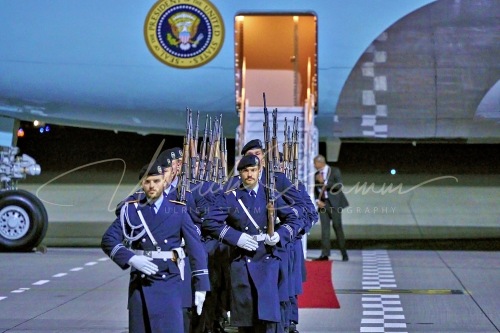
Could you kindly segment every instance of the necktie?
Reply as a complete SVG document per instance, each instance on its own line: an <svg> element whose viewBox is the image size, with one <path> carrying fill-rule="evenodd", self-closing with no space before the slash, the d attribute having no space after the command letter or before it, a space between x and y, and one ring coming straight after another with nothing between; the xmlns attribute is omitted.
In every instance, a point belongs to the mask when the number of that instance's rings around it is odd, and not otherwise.
<svg viewBox="0 0 500 333"><path fill-rule="evenodd" d="M252 198L256 198L256 194L254 190L251 190L250 193L249 193Z"/></svg>
<svg viewBox="0 0 500 333"><path fill-rule="evenodd" d="M156 205L150 205L151 212L154 217L156 215L155 206Z"/></svg>

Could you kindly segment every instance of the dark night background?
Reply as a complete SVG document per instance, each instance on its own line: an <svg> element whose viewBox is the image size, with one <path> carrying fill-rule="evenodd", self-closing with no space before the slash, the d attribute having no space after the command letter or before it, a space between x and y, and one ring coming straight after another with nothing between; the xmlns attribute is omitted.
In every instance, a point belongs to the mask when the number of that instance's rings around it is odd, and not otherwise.
<svg viewBox="0 0 500 333"><path fill-rule="evenodd" d="M18 139L18 146L22 153L30 155L42 166L42 172L64 172L88 164L108 159L119 158L125 160L127 172L134 174L151 159L161 142L165 138L164 149L176 146L182 147L183 138L176 136L150 135L145 136L133 133L119 132L50 125L50 131L42 134L30 123L21 123L25 133L24 137ZM466 144L458 142L441 142L433 143L419 142L414 146L411 142L399 143L383 140L381 143L343 142L341 148L338 164L343 173L373 173L387 174L393 167L400 174L439 173L470 174L500 174L498 159L500 150L498 144ZM100 163L84 168L85 172L115 172L123 170L123 163L112 162L110 163ZM229 171L233 168L235 153L235 139L228 139L227 143ZM320 154L326 154L326 144L320 143Z"/></svg>

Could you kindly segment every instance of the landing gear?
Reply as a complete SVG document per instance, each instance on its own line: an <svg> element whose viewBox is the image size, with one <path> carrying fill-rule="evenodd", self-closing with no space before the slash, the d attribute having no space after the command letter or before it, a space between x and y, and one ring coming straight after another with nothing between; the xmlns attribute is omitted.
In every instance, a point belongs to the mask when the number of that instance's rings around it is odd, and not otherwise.
<svg viewBox="0 0 500 333"><path fill-rule="evenodd" d="M38 246L46 234L48 226L48 219L47 212L42 202L34 195L24 190L17 189L17 184L18 180L23 179L28 175L39 175L41 171L40 165L36 164L34 159L27 155L23 155L19 156L17 147L0 147L0 251L29 251Z"/></svg>
<svg viewBox="0 0 500 333"><path fill-rule="evenodd" d="M0 191L0 250L5 251L30 251L40 244L46 233L48 226L48 218L46 210L41 201L35 195L23 190L7 190L5 191Z"/></svg>

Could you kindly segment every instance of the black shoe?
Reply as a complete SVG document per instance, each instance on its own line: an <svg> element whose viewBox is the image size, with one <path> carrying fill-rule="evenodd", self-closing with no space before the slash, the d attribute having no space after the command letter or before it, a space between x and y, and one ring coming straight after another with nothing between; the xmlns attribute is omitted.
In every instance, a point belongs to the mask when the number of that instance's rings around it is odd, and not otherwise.
<svg viewBox="0 0 500 333"><path fill-rule="evenodd" d="M342 261L348 261L349 259L347 253L348 252L344 252L343 254L342 252Z"/></svg>
<svg viewBox="0 0 500 333"><path fill-rule="evenodd" d="M324 255L322 255L319 257L312 260L315 261L325 261L329 260L329 257Z"/></svg>
<svg viewBox="0 0 500 333"><path fill-rule="evenodd" d="M289 327L288 329L288 333L299 333L299 332L296 328L296 324L295 322L291 322Z"/></svg>

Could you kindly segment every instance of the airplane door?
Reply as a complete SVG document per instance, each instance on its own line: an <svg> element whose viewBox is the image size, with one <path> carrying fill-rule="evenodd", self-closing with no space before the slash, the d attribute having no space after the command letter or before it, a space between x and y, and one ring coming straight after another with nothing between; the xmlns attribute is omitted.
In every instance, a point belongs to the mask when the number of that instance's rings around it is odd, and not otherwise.
<svg viewBox="0 0 500 333"><path fill-rule="evenodd" d="M262 92L266 93L267 104L271 106L303 106L308 92L315 95L317 91L317 80L316 17L308 13L303 14L273 15L241 14L235 18L235 52L237 105L241 105L243 99L247 100L250 106L263 106Z"/></svg>

